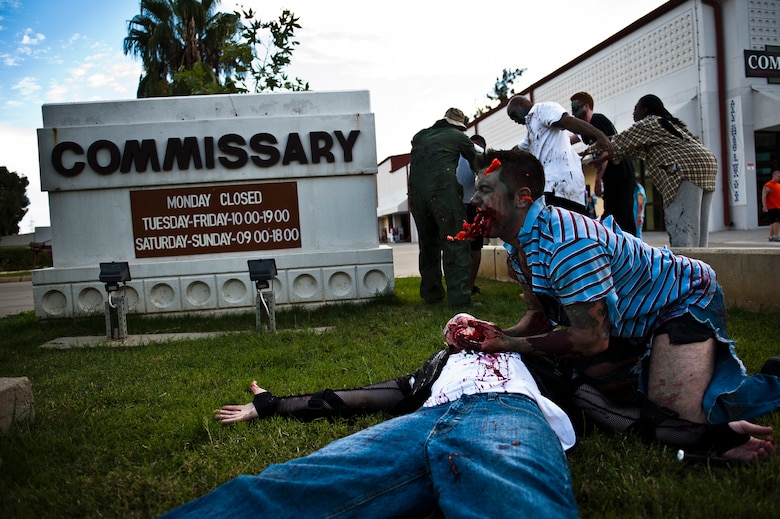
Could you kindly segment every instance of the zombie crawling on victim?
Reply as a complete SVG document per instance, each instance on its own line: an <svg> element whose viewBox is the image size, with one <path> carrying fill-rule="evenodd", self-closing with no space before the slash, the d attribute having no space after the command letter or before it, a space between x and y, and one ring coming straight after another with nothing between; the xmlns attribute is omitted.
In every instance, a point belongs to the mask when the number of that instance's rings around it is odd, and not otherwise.
<svg viewBox="0 0 780 519"><path fill-rule="evenodd" d="M678 418L701 424L724 424L734 420L748 420L780 408L780 377L768 374L748 376L726 331L726 312L722 290L711 267L702 261L678 255L665 248L655 248L620 229L610 217L601 221L546 203L543 194L545 182L542 165L531 153L516 150L488 150L482 157L483 165L500 163L500 167L481 168L472 202L482 215L491 215L479 224L485 236L503 239L510 265L522 287L526 310L515 324L506 328L473 318L451 338L456 347L489 353L504 351L569 358L579 374L604 380L619 372L633 374L628 378L650 402L673 412ZM775 452L774 441L770 438L749 440L758 458Z"/></svg>

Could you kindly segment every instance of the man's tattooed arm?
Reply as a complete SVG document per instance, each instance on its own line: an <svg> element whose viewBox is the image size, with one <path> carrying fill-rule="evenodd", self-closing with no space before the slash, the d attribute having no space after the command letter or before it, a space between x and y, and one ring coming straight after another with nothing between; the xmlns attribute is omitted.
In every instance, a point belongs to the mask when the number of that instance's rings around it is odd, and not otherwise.
<svg viewBox="0 0 780 519"><path fill-rule="evenodd" d="M504 333L508 336L515 337L537 335L546 333L552 330L552 325L549 318L546 314L542 305L532 291L528 283L523 280L518 280L523 290L523 296L526 308L525 312L516 324L504 330Z"/></svg>
<svg viewBox="0 0 780 519"><path fill-rule="evenodd" d="M547 333L524 337L512 337L505 334L494 337L488 337L482 344L481 350L486 352L509 351L530 354L545 354L561 356L587 356L599 353L607 349L611 329L605 300L600 300L595 302L567 305L565 309L570 321L570 327L557 329Z"/></svg>

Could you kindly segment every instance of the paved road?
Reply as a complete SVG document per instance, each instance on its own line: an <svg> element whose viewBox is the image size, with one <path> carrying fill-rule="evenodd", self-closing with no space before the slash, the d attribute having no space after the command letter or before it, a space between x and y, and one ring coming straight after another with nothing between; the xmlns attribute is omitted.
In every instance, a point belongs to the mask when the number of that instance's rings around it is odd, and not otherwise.
<svg viewBox="0 0 780 519"><path fill-rule="evenodd" d="M18 313L34 309L32 289L32 285L31 281L15 281L13 282L6 282L0 283L0 317L10 315L14 315Z"/></svg>
<svg viewBox="0 0 780 519"><path fill-rule="evenodd" d="M768 228L760 228L751 230L732 230L710 233L710 248L780 248L780 243L771 243L767 242ZM32 285L30 281L0 282L0 317L15 314L34 309L32 293ZM399 278L419 276L417 261L418 248L416 243L398 243L389 245L393 248L394 268L395 276ZM662 232L645 233L643 237L650 244L656 246L662 246L666 245L668 238L667 234Z"/></svg>

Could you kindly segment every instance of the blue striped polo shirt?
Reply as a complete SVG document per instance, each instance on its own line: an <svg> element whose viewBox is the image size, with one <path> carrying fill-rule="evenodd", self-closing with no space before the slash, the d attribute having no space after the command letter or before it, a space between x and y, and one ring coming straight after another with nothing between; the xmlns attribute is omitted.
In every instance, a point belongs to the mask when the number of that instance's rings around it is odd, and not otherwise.
<svg viewBox="0 0 780 519"><path fill-rule="evenodd" d="M523 227L517 237L525 253L532 278L529 283L535 293L546 294L553 297L564 306L576 303L594 302L604 298L608 309L613 336L641 338L651 333L657 325L683 314L693 307L704 309L716 296L718 289L715 272L709 265L701 261L673 254L669 249L653 247L627 233L623 233L610 216L603 222L554 206L546 206L542 196L530 208ZM505 244L516 272L523 277L513 245Z"/></svg>

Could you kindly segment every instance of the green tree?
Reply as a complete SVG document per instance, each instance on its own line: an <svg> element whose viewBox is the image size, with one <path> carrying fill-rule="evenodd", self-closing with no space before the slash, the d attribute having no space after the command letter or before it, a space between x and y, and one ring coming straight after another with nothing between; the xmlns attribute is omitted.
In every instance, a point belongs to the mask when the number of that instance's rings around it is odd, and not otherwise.
<svg viewBox="0 0 780 519"><path fill-rule="evenodd" d="M492 101L498 101L497 106L510 98L516 93L513 87L514 81L524 73L526 69L503 69L501 76L496 79L492 92L485 96ZM489 105L477 110L475 118L491 110L494 107Z"/></svg>
<svg viewBox="0 0 780 519"><path fill-rule="evenodd" d="M294 39L295 29L302 28L298 23L299 18L287 9L283 10L278 20L264 22L258 18L251 8L247 11L242 11L242 16L244 20L242 36L252 49L252 59L249 69L254 92L281 89L293 91L302 91L309 90L309 84L300 78L290 79L284 70L291 62L292 53L299 42Z"/></svg>
<svg viewBox="0 0 780 519"><path fill-rule="evenodd" d="M128 34L124 41L124 53L140 59L144 71L139 82L137 97L144 97L235 92L239 91L231 77L234 71L243 67L240 55L236 50L240 28L240 17L235 13L224 13L216 11L220 0L141 0L140 13L128 22Z"/></svg>
<svg viewBox="0 0 780 519"><path fill-rule="evenodd" d="M19 230L18 224L26 214L30 202L26 194L26 189L29 184L29 180L25 177L20 176L15 172L11 172L4 166L0 166L0 236L5 236L18 234Z"/></svg>
<svg viewBox="0 0 780 519"><path fill-rule="evenodd" d="M139 82L137 97L247 92L246 80L251 79L255 91L278 88L308 89L308 85L299 80L289 81L282 68L289 64L293 48L297 43L293 38L295 29L300 27L295 16L285 10L278 22L263 22L256 20L252 11L244 12L245 25L241 12L225 13L217 11L219 0L141 0L140 13L128 22L128 34L124 41L124 53L140 59L144 71ZM261 36L266 29L270 33L264 61L260 61L257 47L265 43Z"/></svg>

